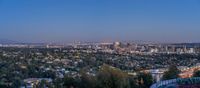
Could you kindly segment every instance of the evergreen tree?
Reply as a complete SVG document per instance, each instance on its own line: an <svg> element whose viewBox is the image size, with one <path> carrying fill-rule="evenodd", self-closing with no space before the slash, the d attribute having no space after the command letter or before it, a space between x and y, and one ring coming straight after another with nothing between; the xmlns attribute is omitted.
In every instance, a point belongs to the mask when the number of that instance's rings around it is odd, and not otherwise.
<svg viewBox="0 0 200 88"><path fill-rule="evenodd" d="M12 86L11 84L12 88L19 88L20 87L22 83L20 78L14 78L12 82Z"/></svg>
<svg viewBox="0 0 200 88"><path fill-rule="evenodd" d="M138 76L139 86L143 88L149 88L153 83L153 76L152 78L151 74L147 73L140 73Z"/></svg>
<svg viewBox="0 0 200 88"><path fill-rule="evenodd" d="M163 76L162 80L166 80L178 78L179 76L178 75L180 72L178 68L174 65L172 65L167 69L169 70L165 72Z"/></svg>
<svg viewBox="0 0 200 88"><path fill-rule="evenodd" d="M69 88L78 88L81 84L79 78L74 78L66 76L64 79L64 87Z"/></svg>
<svg viewBox="0 0 200 88"><path fill-rule="evenodd" d="M193 77L200 77L200 70L197 70L193 73Z"/></svg>

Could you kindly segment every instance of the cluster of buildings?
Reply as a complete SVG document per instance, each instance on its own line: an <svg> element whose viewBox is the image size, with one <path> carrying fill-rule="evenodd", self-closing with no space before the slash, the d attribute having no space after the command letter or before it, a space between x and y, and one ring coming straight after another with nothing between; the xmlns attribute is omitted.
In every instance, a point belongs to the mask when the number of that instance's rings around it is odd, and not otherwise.
<svg viewBox="0 0 200 88"><path fill-rule="evenodd" d="M36 86L37 85L38 85L43 82L45 84L39 85L41 86L40 87L44 88L49 88L45 85L49 84L53 84L52 83L53 80L50 78L27 78L29 79L25 79L23 80L25 84L25 86L21 86L21 88L35 88L39 87L40 86Z"/></svg>
<svg viewBox="0 0 200 88"><path fill-rule="evenodd" d="M164 73L167 69L166 68L172 63L176 63L179 68L182 72L180 75L184 78L191 76L192 69L200 66L197 65L200 61L198 58L200 57L200 49L199 44L143 44L129 43L115 42L113 43L80 43L64 45L44 44L38 44L34 45L30 44L0 44L0 51L0 64L6 64L11 68L7 68L4 73L7 71L13 71L7 73L15 73L16 76L21 75L21 80L24 80L25 84L31 88L41 82L41 80L45 80L51 83L53 77L60 78L64 78L64 76L76 77L80 77L80 72L83 68L89 76L90 75L95 76L97 72L101 65L106 64L120 69L132 75L136 75L138 71L146 71L150 72L156 81L160 81ZM29 71L30 68L36 72L34 76L22 73L25 70ZM6 76L0 79L10 78ZM46 76L46 74L51 74L50 76Z"/></svg>
<svg viewBox="0 0 200 88"><path fill-rule="evenodd" d="M200 53L200 44L198 43L173 43L169 44L155 43L141 43L123 42L115 42L113 43L80 43L62 44L28 44L24 43L22 44L0 44L0 47L10 47L27 48L69 48L69 47L73 48L86 49L88 53L89 52L100 52L111 53L128 54L145 54L160 53L175 54L179 54L190 53L188 54Z"/></svg>
<svg viewBox="0 0 200 88"><path fill-rule="evenodd" d="M145 43L131 43L116 42L112 43L85 43L71 44L71 47L76 48L81 48L92 49L97 52L97 51L109 53L113 53L128 54L146 54L159 53L176 54L182 54L187 53L191 54L198 53L200 52L200 44L192 43L174 44L161 44Z"/></svg>

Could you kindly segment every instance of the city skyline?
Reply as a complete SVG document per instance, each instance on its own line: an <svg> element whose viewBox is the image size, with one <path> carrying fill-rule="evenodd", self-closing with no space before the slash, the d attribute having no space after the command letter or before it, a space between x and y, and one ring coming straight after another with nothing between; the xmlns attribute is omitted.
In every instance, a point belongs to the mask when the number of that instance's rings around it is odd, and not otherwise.
<svg viewBox="0 0 200 88"><path fill-rule="evenodd" d="M164 1L157 0L145 1L147 0L136 1L128 0L124 1L120 0L79 0L75 1L63 0L58 1L48 0L19 0L21 1L13 0L1 0L0 3L0 39L11 40L21 42L43 42L64 43L78 41L133 41L137 40L159 42L169 43L170 42L181 43L200 42L199 40L200 26L199 28L200 18L200 1L196 0L188 1L190 0L162 0Z"/></svg>

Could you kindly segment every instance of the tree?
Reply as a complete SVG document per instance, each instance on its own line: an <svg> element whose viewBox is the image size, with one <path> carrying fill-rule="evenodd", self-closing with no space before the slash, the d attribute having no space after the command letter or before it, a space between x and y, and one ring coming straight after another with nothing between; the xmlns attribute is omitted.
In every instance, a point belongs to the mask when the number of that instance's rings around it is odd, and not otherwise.
<svg viewBox="0 0 200 88"><path fill-rule="evenodd" d="M0 81L0 88L9 88L8 85L7 85L3 82Z"/></svg>
<svg viewBox="0 0 200 88"><path fill-rule="evenodd" d="M14 78L12 82L12 86L11 84L12 88L19 88L20 87L22 83L20 78Z"/></svg>
<svg viewBox="0 0 200 88"><path fill-rule="evenodd" d="M81 79L81 83L80 88L96 88L96 77L91 76L84 73L82 73Z"/></svg>
<svg viewBox="0 0 200 88"><path fill-rule="evenodd" d="M139 85L137 83L136 78L132 77L129 77L129 88L139 88Z"/></svg>
<svg viewBox="0 0 200 88"><path fill-rule="evenodd" d="M41 80L37 86L37 88L45 88L45 87L47 84L45 80Z"/></svg>
<svg viewBox="0 0 200 88"><path fill-rule="evenodd" d="M78 78L74 78L66 76L64 79L64 86L67 88L76 88L80 86L80 79Z"/></svg>
<svg viewBox="0 0 200 88"><path fill-rule="evenodd" d="M162 80L166 80L178 78L179 76L178 75L180 72L178 68L174 65L172 65L167 69L169 70L165 72L163 76Z"/></svg>
<svg viewBox="0 0 200 88"><path fill-rule="evenodd" d="M200 77L200 70L196 70L195 72L194 70L193 77Z"/></svg>
<svg viewBox="0 0 200 88"><path fill-rule="evenodd" d="M138 77L139 85L140 87L145 88L149 88L153 83L153 76L152 78L151 74L147 73L139 73Z"/></svg>
<svg viewBox="0 0 200 88"><path fill-rule="evenodd" d="M107 65L103 65L100 69L99 73L97 75L98 85L97 83L98 87L99 88L127 88L128 86L128 78L127 74L118 69L114 68L111 67Z"/></svg>
<svg viewBox="0 0 200 88"><path fill-rule="evenodd" d="M57 78L53 80L54 88L63 88L63 82L64 84L63 79L59 78L58 78Z"/></svg>

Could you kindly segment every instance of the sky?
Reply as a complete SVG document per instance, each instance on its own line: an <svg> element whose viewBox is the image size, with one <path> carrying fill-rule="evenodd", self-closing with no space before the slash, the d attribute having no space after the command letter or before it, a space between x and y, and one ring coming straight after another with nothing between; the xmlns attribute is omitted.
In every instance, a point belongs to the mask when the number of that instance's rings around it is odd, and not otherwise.
<svg viewBox="0 0 200 88"><path fill-rule="evenodd" d="M133 41L137 40L159 42L200 42L200 0L0 0L0 39L5 39L23 42L33 42L37 43L46 42L62 43L78 41L86 41L90 42L95 41Z"/></svg>

